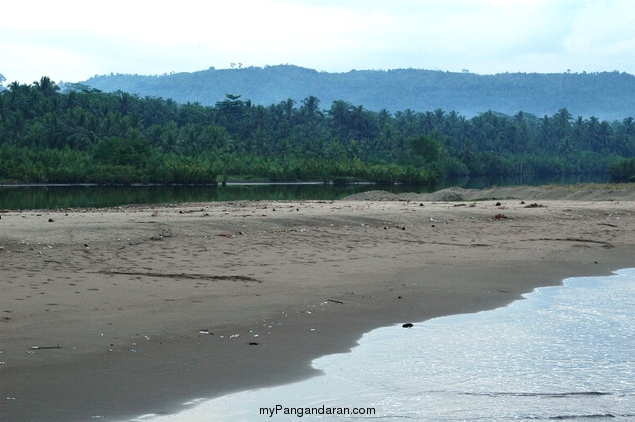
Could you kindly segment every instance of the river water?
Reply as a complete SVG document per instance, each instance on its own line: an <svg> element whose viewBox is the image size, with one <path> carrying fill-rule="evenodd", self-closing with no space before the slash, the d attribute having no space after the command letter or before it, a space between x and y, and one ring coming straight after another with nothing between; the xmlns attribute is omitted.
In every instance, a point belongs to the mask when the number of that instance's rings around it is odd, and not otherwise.
<svg viewBox="0 0 635 422"><path fill-rule="evenodd" d="M0 185L0 210L8 209L13 210L110 207L133 204L147 204L223 201L254 200L335 200L357 193L380 189L397 194L406 192L425 193L453 186L480 189L493 186L513 186L523 184L534 185L551 184L604 183L608 181L608 175L576 176L526 179L512 178L500 178L492 179L484 178L448 180L441 184L433 186L380 185L365 183L339 186L331 184L315 183L236 183L225 186L148 186L40 185Z"/></svg>

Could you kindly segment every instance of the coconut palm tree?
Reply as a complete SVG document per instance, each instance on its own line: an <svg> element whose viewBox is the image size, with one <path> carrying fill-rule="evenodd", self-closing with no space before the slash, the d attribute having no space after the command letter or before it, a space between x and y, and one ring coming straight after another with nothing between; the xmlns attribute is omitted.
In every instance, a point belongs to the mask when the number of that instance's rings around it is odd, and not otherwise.
<svg viewBox="0 0 635 422"><path fill-rule="evenodd" d="M54 83L49 77L43 76L40 80L33 83L34 87L38 89L40 93L46 97L50 97L60 90L59 86Z"/></svg>

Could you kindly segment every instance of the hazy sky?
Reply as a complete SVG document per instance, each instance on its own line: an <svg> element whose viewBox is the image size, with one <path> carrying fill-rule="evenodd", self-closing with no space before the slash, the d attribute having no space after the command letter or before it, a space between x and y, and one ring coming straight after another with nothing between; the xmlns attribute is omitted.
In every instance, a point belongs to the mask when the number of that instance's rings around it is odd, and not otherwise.
<svg viewBox="0 0 635 422"><path fill-rule="evenodd" d="M56 81L77 82L97 74L120 73L155 74L230 67L230 63L261 67L286 63L331 72L346 72L350 70L412 68L458 71L463 69L482 74L508 72L622 71L635 74L635 0L293 0L127 1L13 0L0 8L0 73L10 82L30 83L45 75Z"/></svg>

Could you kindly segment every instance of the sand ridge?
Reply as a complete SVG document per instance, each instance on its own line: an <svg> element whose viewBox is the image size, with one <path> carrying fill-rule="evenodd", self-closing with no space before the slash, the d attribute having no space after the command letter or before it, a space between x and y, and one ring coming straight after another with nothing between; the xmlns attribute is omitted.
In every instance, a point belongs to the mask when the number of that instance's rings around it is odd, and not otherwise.
<svg viewBox="0 0 635 422"><path fill-rule="evenodd" d="M362 333L378 326L417 321L458 312L472 312L504 305L538 286L558 283L564 277L599 274L634 265L635 202L631 199L603 200L542 199L527 192L482 192L489 199L470 201L465 191L452 190L460 196L456 202L411 197L388 201L364 200L276 202L270 201L115 207L111 209L4 212L0 221L0 362L0 398L6 400L0 408L1 420L83 420L99 415L110 421L122 416L171 411L185 400L298 379L315 374L308 364L313 357L349 350Z"/></svg>

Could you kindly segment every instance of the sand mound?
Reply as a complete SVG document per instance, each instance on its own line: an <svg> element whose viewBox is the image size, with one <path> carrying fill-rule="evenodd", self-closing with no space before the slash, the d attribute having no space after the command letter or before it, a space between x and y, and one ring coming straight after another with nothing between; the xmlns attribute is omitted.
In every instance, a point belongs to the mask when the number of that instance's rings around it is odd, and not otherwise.
<svg viewBox="0 0 635 422"><path fill-rule="evenodd" d="M408 193L396 194L389 192L381 190L371 190L373 191L364 192L351 195L342 199L347 200L370 201L399 201L416 200L420 195L413 193Z"/></svg>
<svg viewBox="0 0 635 422"><path fill-rule="evenodd" d="M348 200L385 201L406 200L417 201L446 202L513 199L522 200L564 200L597 201L635 200L635 184L585 184L583 185L551 185L536 187L527 186L497 187L482 190L453 187L426 194L405 193L397 195L387 192L378 190L356 194L343 199Z"/></svg>
<svg viewBox="0 0 635 422"><path fill-rule="evenodd" d="M426 201L464 201L467 190L460 188L456 187L452 187L447 189L441 190L428 194L419 195L417 200Z"/></svg>

